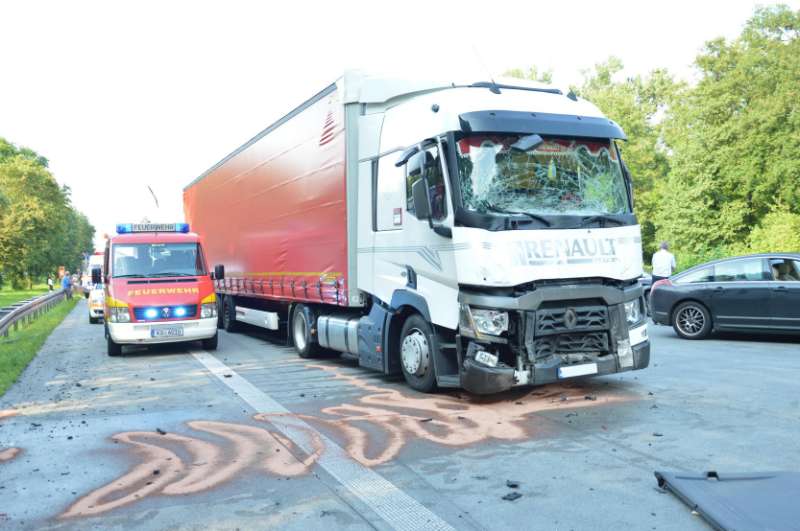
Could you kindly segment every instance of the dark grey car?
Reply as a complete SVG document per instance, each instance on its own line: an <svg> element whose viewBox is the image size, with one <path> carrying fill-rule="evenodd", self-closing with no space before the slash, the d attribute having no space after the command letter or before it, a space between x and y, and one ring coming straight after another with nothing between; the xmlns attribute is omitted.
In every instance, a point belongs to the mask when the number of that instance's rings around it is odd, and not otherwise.
<svg viewBox="0 0 800 531"><path fill-rule="evenodd" d="M696 266L653 285L650 297L653 320L658 323L672 325L678 335L687 339L702 339L715 330L800 333L800 254L788 253L776 253L744 256L719 260Z"/></svg>

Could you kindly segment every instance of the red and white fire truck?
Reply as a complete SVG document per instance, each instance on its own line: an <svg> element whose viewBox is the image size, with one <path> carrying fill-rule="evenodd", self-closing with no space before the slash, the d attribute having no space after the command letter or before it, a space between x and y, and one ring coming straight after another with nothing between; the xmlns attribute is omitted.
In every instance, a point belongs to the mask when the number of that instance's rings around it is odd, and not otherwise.
<svg viewBox="0 0 800 531"><path fill-rule="evenodd" d="M94 281L104 283L105 289L104 313L108 355L115 356L122 355L122 345L144 345L201 340L204 350L216 349L218 341L216 299L200 240L197 234L189 232L189 225L184 223L149 224L121 224L117 226L117 235L107 240L104 256L103 279L99 270L93 270Z"/></svg>

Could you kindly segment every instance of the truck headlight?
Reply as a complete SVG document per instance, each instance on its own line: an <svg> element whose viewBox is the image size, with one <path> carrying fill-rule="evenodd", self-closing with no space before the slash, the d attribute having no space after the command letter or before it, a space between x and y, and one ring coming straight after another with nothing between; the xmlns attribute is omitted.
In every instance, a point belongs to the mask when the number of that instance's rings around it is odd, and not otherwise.
<svg viewBox="0 0 800 531"><path fill-rule="evenodd" d="M217 316L217 306L215 302L213 303L206 303L201 305L201 318L212 318Z"/></svg>
<svg viewBox="0 0 800 531"><path fill-rule="evenodd" d="M127 307L110 307L110 321L118 323L126 323L130 322L130 315L129 311Z"/></svg>
<svg viewBox="0 0 800 531"><path fill-rule="evenodd" d="M462 334L471 337L482 334L488 335L497 336L508 330L509 320L508 312L488 309L478 309L469 307L463 303L461 307L459 329Z"/></svg>
<svg viewBox="0 0 800 531"><path fill-rule="evenodd" d="M636 300L625 302L624 305L627 323L630 325L638 323L642 320L642 315L641 300L637 298Z"/></svg>

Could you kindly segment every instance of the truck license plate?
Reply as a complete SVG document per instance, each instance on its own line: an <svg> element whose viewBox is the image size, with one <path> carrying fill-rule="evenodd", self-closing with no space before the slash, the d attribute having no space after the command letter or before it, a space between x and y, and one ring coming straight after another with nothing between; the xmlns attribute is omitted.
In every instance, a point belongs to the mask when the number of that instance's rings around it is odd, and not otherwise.
<svg viewBox="0 0 800 531"><path fill-rule="evenodd" d="M183 327L162 327L158 328L151 328L151 337L155 338L160 337L181 337L184 335L184 331Z"/></svg>
<svg viewBox="0 0 800 531"><path fill-rule="evenodd" d="M594 374L598 372L597 363L588 363L590 364L585 364L562 367L558 367L558 378L567 378L580 376Z"/></svg>

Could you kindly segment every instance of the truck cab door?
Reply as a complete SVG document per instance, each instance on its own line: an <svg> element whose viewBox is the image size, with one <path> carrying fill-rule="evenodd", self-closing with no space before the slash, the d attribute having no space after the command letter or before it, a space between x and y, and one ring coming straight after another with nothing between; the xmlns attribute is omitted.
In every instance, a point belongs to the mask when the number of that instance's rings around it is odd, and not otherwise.
<svg viewBox="0 0 800 531"><path fill-rule="evenodd" d="M441 145L437 142L431 142L425 145L418 146L418 152L407 159L405 164L397 165L400 156L397 152L380 158L378 165L374 216L375 228L374 253L375 291L384 301L389 302L395 290L404 289L430 293L423 294L428 302L436 297L440 289L457 289L454 255L446 250L452 246L446 230L434 230L435 226L446 229L452 226L453 216ZM418 219L413 199L413 186L420 181L425 183L430 206L430 219Z"/></svg>

